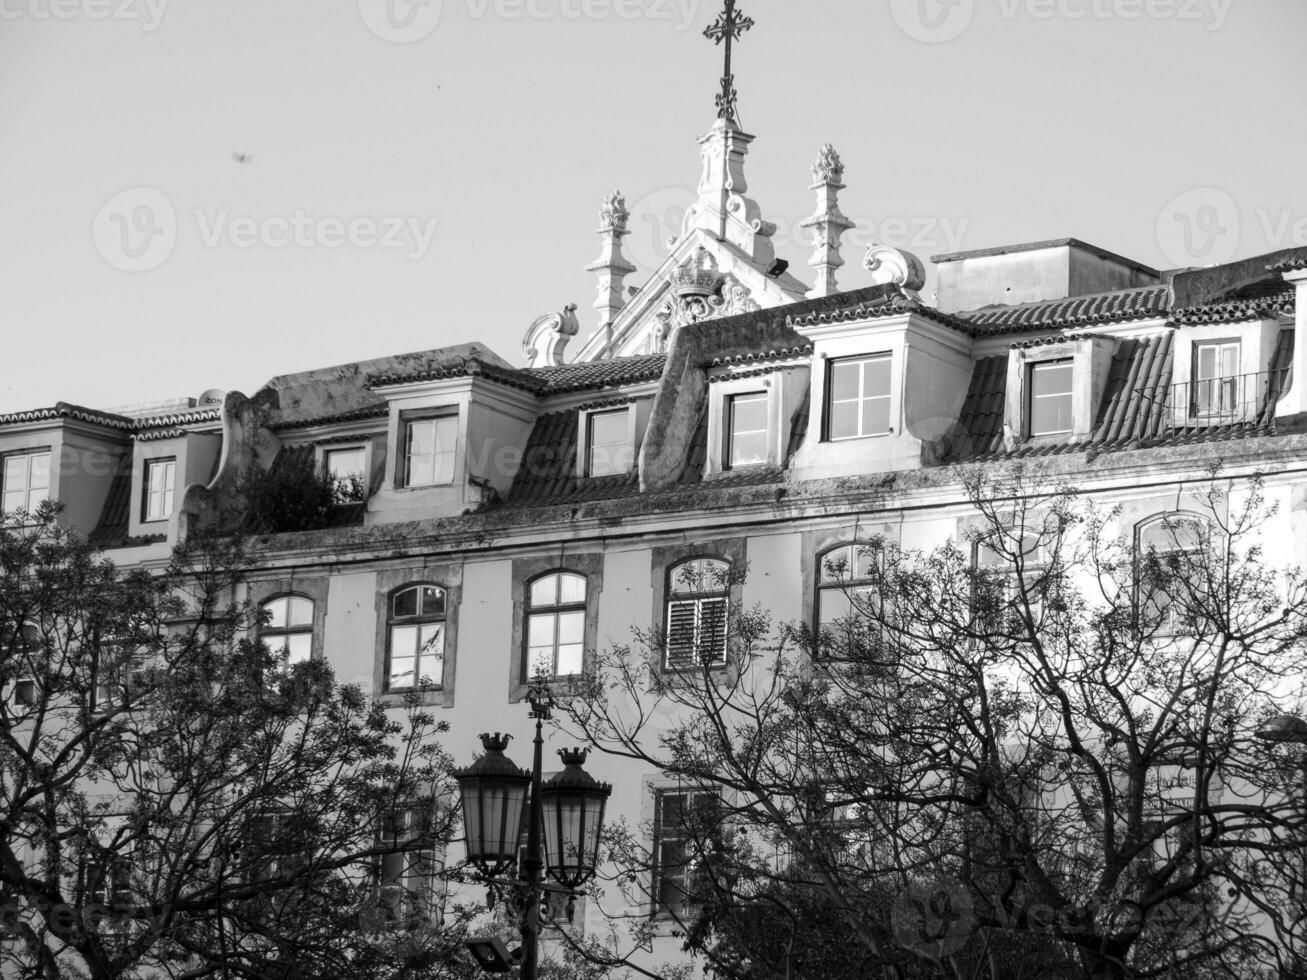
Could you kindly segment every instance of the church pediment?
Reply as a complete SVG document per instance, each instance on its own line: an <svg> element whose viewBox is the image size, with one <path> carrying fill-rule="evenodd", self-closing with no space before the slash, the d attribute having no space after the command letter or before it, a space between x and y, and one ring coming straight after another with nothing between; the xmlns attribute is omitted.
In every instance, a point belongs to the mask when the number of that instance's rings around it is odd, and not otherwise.
<svg viewBox="0 0 1307 980"><path fill-rule="evenodd" d="M673 332L682 326L791 303L803 297L805 286L787 272L768 274L771 270L762 270L740 250L693 227L686 232L663 263L615 317L605 336L592 336L578 359L663 352Z"/></svg>

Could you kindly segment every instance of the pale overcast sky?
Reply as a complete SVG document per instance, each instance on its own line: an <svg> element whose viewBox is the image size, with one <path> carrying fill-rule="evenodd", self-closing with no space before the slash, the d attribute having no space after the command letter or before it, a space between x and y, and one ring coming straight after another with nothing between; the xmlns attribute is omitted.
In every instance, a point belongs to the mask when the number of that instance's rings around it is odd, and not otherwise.
<svg viewBox="0 0 1307 980"><path fill-rule="evenodd" d="M254 390L275 374L479 339L516 364L524 331L535 316L578 303L585 333L595 327L593 277L582 269L598 254L597 209L607 191L623 189L633 214L627 253L647 275L698 177L697 138L712 123L721 52L700 35L721 8L720 0L263 0L0 0L0 412L66 401L104 407L223 389ZM922 255L1064 236L1077 236L1159 267L1201 264L1307 243L1307 132L1300 115L1307 84L1307 3L1279 0L740 0L756 24L737 51L741 122L758 137L748 164L750 192L779 228L778 250L806 280L809 249L794 227L814 209L808 170L822 141L834 142L847 166L843 211L859 221L840 286L866 285L860 255L874 237Z"/></svg>

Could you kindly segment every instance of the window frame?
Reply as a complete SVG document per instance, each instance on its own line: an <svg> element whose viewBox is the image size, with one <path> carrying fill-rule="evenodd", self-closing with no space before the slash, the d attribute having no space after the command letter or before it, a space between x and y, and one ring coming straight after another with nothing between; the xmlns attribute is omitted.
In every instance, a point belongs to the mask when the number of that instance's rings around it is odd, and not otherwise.
<svg viewBox="0 0 1307 980"><path fill-rule="evenodd" d="M385 642L385 662L382 676L384 694L403 695L411 692L440 691L444 688L449 642L449 618L451 597L450 590L440 583L431 581L412 581L388 590L386 597L384 628ZM413 684L406 686L393 685L394 639L395 628L417 627L416 637L418 645L413 655ZM423 661L422 626L440 624L441 649L438 657L441 667L440 679L433 683L423 683L421 670ZM414 590L419 592L419 611L411 615L395 615L395 601L403 594ZM439 615L429 614L422 610L423 589L435 589L441 593L443 609Z"/></svg>
<svg viewBox="0 0 1307 980"><path fill-rule="evenodd" d="M731 632L732 580L734 565L729 558L718 554L707 553L686 556L668 565L664 573L663 640L660 658L660 669L662 673L679 674L706 669L717 670L727 667ZM693 631L692 650L683 663L676 663L672 655L674 606L693 603ZM705 603L721 604L721 627L720 654L710 662L704 662L702 652ZM713 583L714 587L689 589L685 587L686 583L678 583L679 572L689 566L701 563L709 563L723 566L721 583ZM705 570L701 575L718 573Z"/></svg>
<svg viewBox="0 0 1307 980"><path fill-rule="evenodd" d="M310 662L319 658L316 627L317 621L316 600L311 596L298 592L283 591L274 593L259 600L258 607L261 617L258 632L259 641L265 643L275 653L285 650L288 656L284 666L288 669L301 662ZM269 641L278 638L286 639L306 635L309 639L309 651L308 656L299 660L292 659L289 644L285 643L279 648ZM265 625L262 618L263 614L274 603L283 601L287 603L287 626L278 627ZM292 599L309 603L309 612L307 624L290 625L290 611L293 605Z"/></svg>
<svg viewBox="0 0 1307 980"><path fill-rule="evenodd" d="M145 459L143 465L141 512L140 523L145 524L155 524L169 521L176 509L177 455ZM153 516L152 504L156 498L153 483L153 475L157 468L171 468L165 472L171 475L172 488L169 489L166 475L159 493L162 513L157 516Z"/></svg>
<svg viewBox="0 0 1307 980"><path fill-rule="evenodd" d="M1075 399L1075 357L1069 356L1033 361L1026 365L1026 395L1025 399L1026 421L1026 435L1030 438L1047 438L1072 436L1075 431L1074 403ZM1063 429L1035 431L1035 407L1037 399L1065 398L1067 406L1067 426ZM1066 389L1052 394L1042 394L1037 391L1036 379L1052 368L1067 370L1068 382Z"/></svg>
<svg viewBox="0 0 1307 980"><path fill-rule="evenodd" d="M849 568L857 569L860 551L883 552L883 544L878 549L874 542L863 540L843 540L828 545L815 553L813 584L814 588L812 614L813 634L819 648L823 637L829 631L840 629L845 635L847 641L852 642L853 626L850 615L856 611L851 594L867 596L877 595L876 587L878 575L856 575L828 582L824 575L831 556L841 552L849 552ZM849 605L849 612L843 619L828 623L823 620L823 598L826 593L839 593ZM876 626L877 636L881 631L875 621L868 621L869 625Z"/></svg>
<svg viewBox="0 0 1307 980"><path fill-rule="evenodd" d="M371 461L371 443L364 441L325 445L320 450L320 464L322 469L332 480L334 506L361 502L367 494ZM357 499L347 499L349 485L345 482L352 474L338 478L333 471L331 461L333 456L347 453L361 453L361 466L356 475L362 486L362 496Z"/></svg>
<svg viewBox="0 0 1307 980"><path fill-rule="evenodd" d="M401 478L397 481L400 489L422 490L456 486L458 481L460 413L447 410L418 413L401 417L397 463ZM451 423L453 428L453 446L445 453L434 451L432 457L433 481L438 474L435 470L435 460L447 454L451 459L449 480L426 483L413 483L413 455L411 451L412 437L415 427L429 424L433 426L433 446L439 447L438 435L441 423Z"/></svg>
<svg viewBox="0 0 1307 980"><path fill-rule="evenodd" d="M1240 413L1239 395L1241 372L1242 340L1236 337L1194 340L1192 350L1191 377L1188 410L1191 418L1201 421L1236 419ZM1218 373L1210 378L1200 377L1203 350L1216 350L1215 360ZM1200 392L1210 385L1215 385L1217 406L1204 411L1200 404ZM1233 349L1235 373L1228 375L1219 372L1222 352ZM1221 407L1228 384L1230 396L1230 406Z"/></svg>
<svg viewBox="0 0 1307 980"><path fill-rule="evenodd" d="M604 407L583 411L580 420L580 458L578 462L578 471L581 476L594 479L630 474L635 462L634 443L634 424L635 414L631 405L615 407ZM624 415L625 433L619 449L615 455L625 465L603 472L596 472L594 426L597 419L614 418Z"/></svg>
<svg viewBox="0 0 1307 980"><path fill-rule="evenodd" d="M378 903L385 926L396 928L412 928L439 918L443 911L446 894L440 872L445 864L444 848L433 846L407 846L428 835L435 822L436 815L431 808L416 808L383 814L378 826L377 841L379 849L398 848L379 855L375 863L375 871Z"/></svg>
<svg viewBox="0 0 1307 980"><path fill-rule="evenodd" d="M23 512L33 514L42 502L53 499L53 466L54 456L52 446L18 449L0 454L0 514ZM5 505L5 499L15 492L10 488L7 478L10 462L19 459L25 460L23 489L24 503L22 507L10 508ZM34 488L32 484L32 468L34 460L40 457L45 457L45 486ZM32 507L32 494L37 491L44 491L44 496L36 502L36 507Z"/></svg>
<svg viewBox="0 0 1307 980"><path fill-rule="evenodd" d="M1148 553L1145 544L1145 535L1155 528L1165 529L1166 522L1180 520L1192 523L1199 538L1198 545L1201 546L1201 536L1204 530L1211 531L1211 521L1202 515L1191 511L1176 510L1147 516L1138 521L1134 526L1133 543L1134 568L1133 595L1136 628L1142 632L1140 622L1144 614L1144 603L1150 599L1143 595L1143 567ZM1163 622L1159 621L1157 628L1151 635L1165 640L1182 635L1177 615L1173 610L1173 602L1168 601ZM1159 560L1171 555L1195 554L1199 548L1170 547L1163 549L1154 547ZM1172 545L1179 544L1173 538Z"/></svg>
<svg viewBox="0 0 1307 980"><path fill-rule="evenodd" d="M729 471L745 467L766 466L771 460L771 396L768 388L759 388L726 393L723 408L723 440L722 471ZM764 414L763 428L737 432L735 426L738 401L745 399L761 402ZM735 458L736 440L739 435L756 436L762 434L764 448L761 458L738 462Z"/></svg>
<svg viewBox="0 0 1307 980"><path fill-rule="evenodd" d="M678 909L671 903L664 901L663 890L665 884L682 881L680 890L683 896L687 894L689 879L694 873L694 860L686 854L684 861L669 869L664 857L664 845L680 841L684 852L690 837L679 824L680 833L667 833L666 800L676 797L682 798L681 811L692 810L701 799L714 808L722 807L721 796L712 790L696 786L681 785L656 785L651 788L651 828L649 914L652 920L685 922L698 918L699 909L685 901Z"/></svg>
<svg viewBox="0 0 1307 980"><path fill-rule="evenodd" d="M3 694L11 706L24 712L39 706L42 698L41 686L36 677L31 675L18 675L8 682L13 687ZM32 652L40 653L41 639L39 626L31 622L23 622L19 629L24 636L19 656L30 656ZM14 637L9 632L10 626L6 622L0 630L0 645L6 645L15 643ZM27 665L32 666L29 658ZM35 639L30 638L35 634Z"/></svg>
<svg viewBox="0 0 1307 980"><path fill-rule="evenodd" d="M553 668L548 675L548 679L553 681L579 677L585 673L589 657L586 623L589 611L590 581L585 573L568 568L561 567L539 573L524 582L524 599L522 641L523 647L521 683L529 683L534 676L530 642L532 617L551 616L553 620ZM561 646L559 632L562 615L578 613L581 618L581 665L578 671L566 674L558 673L558 659ZM532 604L532 590L537 583L554 576L560 577L557 602L551 604L537 606ZM581 580L584 592L581 600L565 603L561 601L561 588L563 575Z"/></svg>
<svg viewBox="0 0 1307 980"><path fill-rule="evenodd" d="M825 381L823 398L822 440L833 443L893 435L893 351L878 352L829 358L825 363ZM860 366L858 374L858 396L853 399L835 399L835 372L840 365L856 364ZM834 406L838 404L857 404L857 433L850 435L836 436L832 434ZM867 395L865 391L865 365L882 361L886 363L888 371L887 384L884 394ZM864 402L882 400L885 404L885 430L877 432L862 432Z"/></svg>

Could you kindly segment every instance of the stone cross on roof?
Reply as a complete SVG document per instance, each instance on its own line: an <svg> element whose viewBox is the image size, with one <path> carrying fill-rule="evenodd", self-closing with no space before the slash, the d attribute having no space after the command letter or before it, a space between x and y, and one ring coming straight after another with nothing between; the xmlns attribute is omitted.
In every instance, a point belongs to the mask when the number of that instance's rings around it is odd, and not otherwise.
<svg viewBox="0 0 1307 980"><path fill-rule="evenodd" d="M722 88L716 99L718 117L730 121L737 121L736 114L737 93L733 85L732 60L733 43L741 39L743 34L754 26L754 20L735 11L735 0L725 0L725 10L712 25L705 29L704 36L719 45L725 42L724 58L725 64L724 73L721 80Z"/></svg>

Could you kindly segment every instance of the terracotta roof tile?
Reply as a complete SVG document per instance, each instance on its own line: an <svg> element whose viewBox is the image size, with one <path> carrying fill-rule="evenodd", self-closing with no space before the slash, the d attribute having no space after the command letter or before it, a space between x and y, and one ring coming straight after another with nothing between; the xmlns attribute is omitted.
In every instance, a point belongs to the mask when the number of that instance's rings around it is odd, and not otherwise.
<svg viewBox="0 0 1307 980"><path fill-rule="evenodd" d="M578 410L542 414L537 420L528 439L522 463L506 498L506 504L564 503L617 498L638 492L638 475L634 468L626 474L602 477L578 477L575 472L579 419Z"/></svg>
<svg viewBox="0 0 1307 980"><path fill-rule="evenodd" d="M571 391L631 384L656 380L661 377L666 359L664 353L623 357L592 362L528 369L523 369L522 373L543 383L542 393L553 394Z"/></svg>
<svg viewBox="0 0 1307 980"><path fill-rule="evenodd" d="M96 526L88 536L89 542L100 547L114 547L127 537L129 527L132 481L132 460L128 458L121 461L112 478L109 491Z"/></svg>
<svg viewBox="0 0 1307 980"><path fill-rule="evenodd" d="M1165 317L1169 311L1170 291L1168 286L1148 286L1086 296L1010 306L994 306L957 314L958 319L970 325L979 336L1110 323Z"/></svg>
<svg viewBox="0 0 1307 980"><path fill-rule="evenodd" d="M1282 313L1287 314L1295 311L1296 289L1281 282L1277 284L1255 284L1242 290L1243 295L1237 298L1217 301L1175 311L1172 315L1173 322L1185 324L1228 323L1270 318Z"/></svg>

